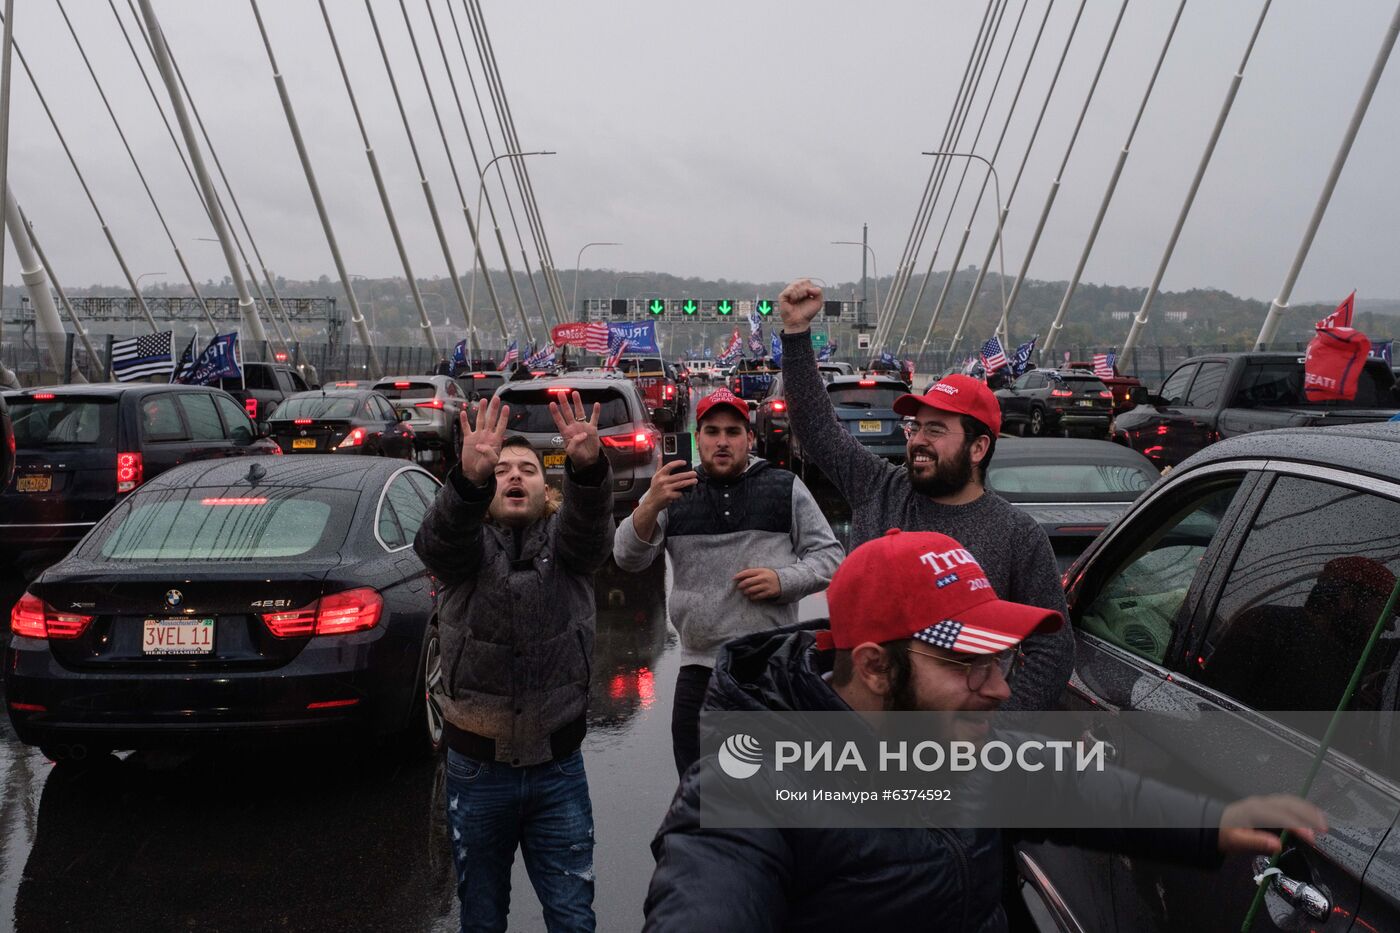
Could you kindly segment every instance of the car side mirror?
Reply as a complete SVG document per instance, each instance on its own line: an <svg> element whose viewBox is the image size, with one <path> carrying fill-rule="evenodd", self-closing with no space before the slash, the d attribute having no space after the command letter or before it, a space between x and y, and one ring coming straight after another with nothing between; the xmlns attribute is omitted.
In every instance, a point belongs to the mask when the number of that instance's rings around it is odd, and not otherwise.
<svg viewBox="0 0 1400 933"><path fill-rule="evenodd" d="M758 404L755 400L747 400L747 405L750 411L754 411L758 408Z"/></svg>
<svg viewBox="0 0 1400 933"><path fill-rule="evenodd" d="M272 434L269 422L262 421L256 423L256 436L259 438L268 438Z"/></svg>
<svg viewBox="0 0 1400 933"><path fill-rule="evenodd" d="M1146 387L1140 386L1134 386L1129 388L1128 399L1134 406L1149 404L1150 396Z"/></svg>
<svg viewBox="0 0 1400 933"><path fill-rule="evenodd" d="M397 414L397 420L400 422L406 422L412 420L413 416L413 412L409 410L400 410Z"/></svg>

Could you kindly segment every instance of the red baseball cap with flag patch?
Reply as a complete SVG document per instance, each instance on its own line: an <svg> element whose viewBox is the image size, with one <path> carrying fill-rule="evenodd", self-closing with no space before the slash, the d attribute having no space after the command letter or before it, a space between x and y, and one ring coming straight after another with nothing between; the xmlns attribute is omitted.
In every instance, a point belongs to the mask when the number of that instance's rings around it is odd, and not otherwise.
<svg viewBox="0 0 1400 933"><path fill-rule="evenodd" d="M697 424L713 409L717 406L728 406L741 417L747 421L749 417L749 409L746 401L740 398L726 388L720 388L713 391L696 405L696 418Z"/></svg>
<svg viewBox="0 0 1400 933"><path fill-rule="evenodd" d="M818 633L818 649L850 649L867 642L881 643L912 638L951 651L970 654L995 654L1017 645L1032 633L1056 631L1064 622L1060 612L998 599L984 571L970 553L952 537L932 532L903 532L894 528L881 537L868 542L852 551L834 574L827 592L831 630Z"/></svg>
<svg viewBox="0 0 1400 933"><path fill-rule="evenodd" d="M905 394L894 401L893 408L896 413L905 417L916 417L920 406L929 406L939 410L972 417L986 425L993 435L999 434L1002 420L1000 405L996 396L986 384L980 380L964 374L950 374L942 378L923 395Z"/></svg>

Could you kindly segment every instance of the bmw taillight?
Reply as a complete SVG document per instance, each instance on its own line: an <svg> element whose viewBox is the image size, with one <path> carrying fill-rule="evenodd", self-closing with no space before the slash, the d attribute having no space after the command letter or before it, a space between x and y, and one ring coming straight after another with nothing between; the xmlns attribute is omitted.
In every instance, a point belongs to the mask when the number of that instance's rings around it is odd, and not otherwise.
<svg viewBox="0 0 1400 933"><path fill-rule="evenodd" d="M143 480L143 455L139 452L123 452L117 454L116 466L117 492L124 493L133 491Z"/></svg>
<svg viewBox="0 0 1400 933"><path fill-rule="evenodd" d="M250 397L246 399L244 404L245 410L250 419L257 421L258 411L258 400L254 397Z"/></svg>
<svg viewBox="0 0 1400 933"><path fill-rule="evenodd" d="M357 447L363 445L365 439L366 433L364 429L360 427L356 427L336 446L341 449Z"/></svg>
<svg viewBox="0 0 1400 933"><path fill-rule="evenodd" d="M374 588L363 587L325 595L315 603L297 610L261 614L265 624L274 637L288 638L351 633L371 629L377 625L382 614L383 602L381 595Z"/></svg>
<svg viewBox="0 0 1400 933"><path fill-rule="evenodd" d="M62 639L75 639L82 635L95 616L57 611L27 591L14 606L11 613L11 628L13 634L37 638Z"/></svg>

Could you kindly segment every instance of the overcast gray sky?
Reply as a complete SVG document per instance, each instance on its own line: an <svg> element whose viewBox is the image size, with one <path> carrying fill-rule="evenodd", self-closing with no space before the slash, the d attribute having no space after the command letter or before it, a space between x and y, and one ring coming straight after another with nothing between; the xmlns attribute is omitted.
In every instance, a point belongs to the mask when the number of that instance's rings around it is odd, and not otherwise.
<svg viewBox="0 0 1400 933"><path fill-rule="evenodd" d="M859 276L859 249L828 246L830 240L857 239L866 221L882 274L894 271L930 166L920 152L937 146L985 5L982 1L713 0L709 2L485 0L485 13L523 146L559 151L532 161L532 178L557 265L567 272L583 242L615 239L625 246L589 250L583 265L754 281L813 274L834 282ZM1282 282L1394 7L1390 0L1331 3L1278 0L1269 14L1234 109L1163 287L1216 287L1267 300ZM335 272L289 137L250 7L236 0L154 0L267 261L278 274L306 279ZM1084 280L1131 285L1148 283L1261 4L1255 1L1190 0ZM315 0L264 0L262 9L351 271L375 277L401 274ZM1295 299L1400 296L1400 176L1400 62L1390 63L1294 295ZM166 271L145 281L179 280L179 269L52 1L17 3L16 34L135 273ZM1131 2L1029 274L1043 279L1068 279L1177 4L1166 0ZM119 269L16 60L11 137L10 179L65 284L119 283ZM65 1L196 277L221 278L227 271L209 230L105 0ZM419 277L446 274L363 2L330 0L329 5ZM1090 0L1013 206L1006 239L1008 273L1018 268L1117 11L1117 0ZM468 269L469 237L396 1L373 0L461 271ZM997 166L1007 195L1077 3L1058 0ZM469 202L477 184L435 47L427 56ZM1018 75L1047 0L1031 0L1007 70ZM980 261L995 219L989 192L963 264ZM978 152L989 154L1005 115L1010 76L995 102ZM950 255L981 176L973 169L944 252ZM405 0L421 41L431 42L423 0ZM997 64L1022 0L1012 0L992 62ZM935 214L930 246L948 212L946 199ZM11 251L4 273L15 284L20 273ZM445 25L447 0L428 0ZM979 96L964 147L983 110ZM468 101L479 147L486 141Z"/></svg>

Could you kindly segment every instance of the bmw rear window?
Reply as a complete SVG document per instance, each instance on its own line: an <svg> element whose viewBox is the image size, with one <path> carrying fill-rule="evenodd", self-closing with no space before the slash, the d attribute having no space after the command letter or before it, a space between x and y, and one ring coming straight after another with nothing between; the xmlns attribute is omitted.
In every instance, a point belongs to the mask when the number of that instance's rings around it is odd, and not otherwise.
<svg viewBox="0 0 1400 933"><path fill-rule="evenodd" d="M100 561L269 561L332 556L342 548L360 494L351 490L274 487L261 488L238 486L141 490L100 525L82 547L82 558Z"/></svg>
<svg viewBox="0 0 1400 933"><path fill-rule="evenodd" d="M354 415L359 399L353 396L330 396L309 395L305 396L295 396L283 402L269 420L281 421L303 418L335 420L349 419Z"/></svg>
<svg viewBox="0 0 1400 933"><path fill-rule="evenodd" d="M895 400L908 392L901 386L881 385L869 387L848 384L828 386L828 392L833 405L838 408L891 409Z"/></svg>
<svg viewBox="0 0 1400 933"><path fill-rule="evenodd" d="M33 395L7 396L14 428L16 448L22 450L55 447L116 447L117 402L116 398L85 398L59 395L51 399L43 399Z"/></svg>
<svg viewBox="0 0 1400 933"><path fill-rule="evenodd" d="M375 390L389 399L393 400L430 399L436 397L437 387L431 382L412 383L400 382L386 382L375 385Z"/></svg>
<svg viewBox="0 0 1400 933"><path fill-rule="evenodd" d="M1099 464L1076 462L997 463L994 457L988 469L987 485L999 494L1011 501L1133 501L1139 493L1153 485L1160 476L1153 469L1126 464Z"/></svg>
<svg viewBox="0 0 1400 933"><path fill-rule="evenodd" d="M557 428L548 407L550 401L565 398L563 393L554 393L541 389L508 389L499 396L510 408L508 431L515 433L557 433ZM602 405L598 426L602 429L631 424L633 420L625 398L619 390L607 388L588 388L578 390L586 412L590 414L595 401ZM572 399L572 392L566 397Z"/></svg>

